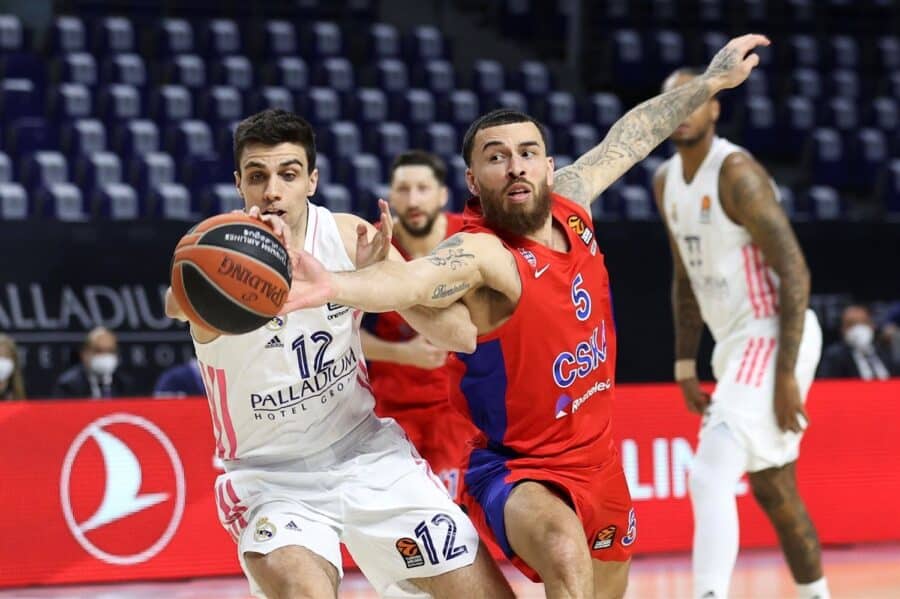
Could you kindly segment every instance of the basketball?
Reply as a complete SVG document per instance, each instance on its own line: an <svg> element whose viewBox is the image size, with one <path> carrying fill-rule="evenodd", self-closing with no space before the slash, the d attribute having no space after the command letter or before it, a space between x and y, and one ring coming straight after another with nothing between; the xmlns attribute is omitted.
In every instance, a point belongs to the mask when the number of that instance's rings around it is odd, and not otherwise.
<svg viewBox="0 0 900 599"><path fill-rule="evenodd" d="M287 250L268 225L241 213L228 213L208 218L191 229L177 244L171 264L171 288L184 313L193 321L220 334L242 334L255 330L277 315L286 300L291 283L291 267Z"/></svg>

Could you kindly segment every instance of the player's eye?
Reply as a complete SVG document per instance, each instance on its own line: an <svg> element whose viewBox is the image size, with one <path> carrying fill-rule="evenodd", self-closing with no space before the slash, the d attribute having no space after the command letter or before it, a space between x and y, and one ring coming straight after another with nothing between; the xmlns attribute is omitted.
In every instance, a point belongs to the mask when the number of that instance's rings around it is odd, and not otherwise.
<svg viewBox="0 0 900 599"><path fill-rule="evenodd" d="M284 173L283 172L282 177L287 181L292 181L296 179L296 173L289 171Z"/></svg>

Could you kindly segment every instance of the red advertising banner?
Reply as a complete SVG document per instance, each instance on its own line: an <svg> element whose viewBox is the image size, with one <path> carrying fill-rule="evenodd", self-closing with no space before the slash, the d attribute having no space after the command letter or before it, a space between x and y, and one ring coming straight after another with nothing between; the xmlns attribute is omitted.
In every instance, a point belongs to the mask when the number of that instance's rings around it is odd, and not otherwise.
<svg viewBox="0 0 900 599"><path fill-rule="evenodd" d="M179 578L239 573L233 542L217 522L212 483L220 471L213 459L211 424L205 400L147 400L5 402L0 408L0 587L79 582ZM900 539L900 520L894 508L900 501L900 380L877 383L843 382L815 383L808 404L812 425L804 441L799 466L800 486L824 543L849 543ZM687 479L699 420L685 410L676 386L666 385L619 386L615 425L638 519L637 552L680 551L690 548L692 525ZM776 543L770 527L743 482L739 489L742 546L770 546Z"/></svg>

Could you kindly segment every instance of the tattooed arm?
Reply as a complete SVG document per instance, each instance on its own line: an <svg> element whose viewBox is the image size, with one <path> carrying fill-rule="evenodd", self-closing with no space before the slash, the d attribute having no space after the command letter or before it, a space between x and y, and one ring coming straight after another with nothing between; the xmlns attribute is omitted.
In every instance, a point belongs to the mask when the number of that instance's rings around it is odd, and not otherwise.
<svg viewBox="0 0 900 599"><path fill-rule="evenodd" d="M759 61L757 54L747 54L758 46L770 44L765 37L752 34L733 39L714 56L705 73L687 83L636 106L614 124L601 143L580 157L572 164L557 171L554 177L554 191L583 205L590 211L590 204L608 187L634 165L648 155L650 151L661 143L696 109L718 92L738 85L744 81Z"/></svg>
<svg viewBox="0 0 900 599"><path fill-rule="evenodd" d="M676 365L676 378L689 411L701 414L709 404L710 396L701 390L694 365L704 325L699 306L693 291L690 280L679 250L671 231L666 224L673 264L673 275L671 291L671 298L675 336L675 356L676 364L687 363L692 374L680 374ZM668 161L661 165L654 176L653 183L654 195L660 215L666 214L664 195L666 171L669 165Z"/></svg>
<svg viewBox="0 0 900 599"><path fill-rule="evenodd" d="M775 408L779 423L783 429L798 431L804 427L797 415L806 417L794 374L809 299L810 277L802 251L786 216L777 201L772 183L764 168L746 153L736 153L729 156L723 163L720 175L720 197L726 213L730 218L747 229L754 244L760 248L767 264L777 273L780 282L779 295L779 333L776 365Z"/></svg>

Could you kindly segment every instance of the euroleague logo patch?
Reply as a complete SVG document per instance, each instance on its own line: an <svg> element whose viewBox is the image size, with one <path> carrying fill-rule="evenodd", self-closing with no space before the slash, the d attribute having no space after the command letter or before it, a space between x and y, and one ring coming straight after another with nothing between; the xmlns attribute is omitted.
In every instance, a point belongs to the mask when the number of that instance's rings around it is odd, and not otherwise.
<svg viewBox="0 0 900 599"><path fill-rule="evenodd" d="M60 503L67 526L79 545L87 552L103 562L118 565L138 564L149 560L165 548L173 537L182 519L185 500L185 480L183 466L174 445L160 428L148 420L131 414L119 413L100 418L90 423L75 437L64 458L60 479Z"/></svg>
<svg viewBox="0 0 900 599"><path fill-rule="evenodd" d="M593 239L593 233L581 217L575 214L573 214L568 217L567 222L569 226L582 241L586 246L590 247Z"/></svg>
<svg viewBox="0 0 900 599"><path fill-rule="evenodd" d="M418 545L414 539L407 537L398 539L395 543L395 547L405 562L407 568L412 568L422 566L425 564L424 558Z"/></svg>
<svg viewBox="0 0 900 599"><path fill-rule="evenodd" d="M616 533L616 525L611 525L602 529L596 533L592 546L592 550L606 549L612 546L614 542Z"/></svg>

